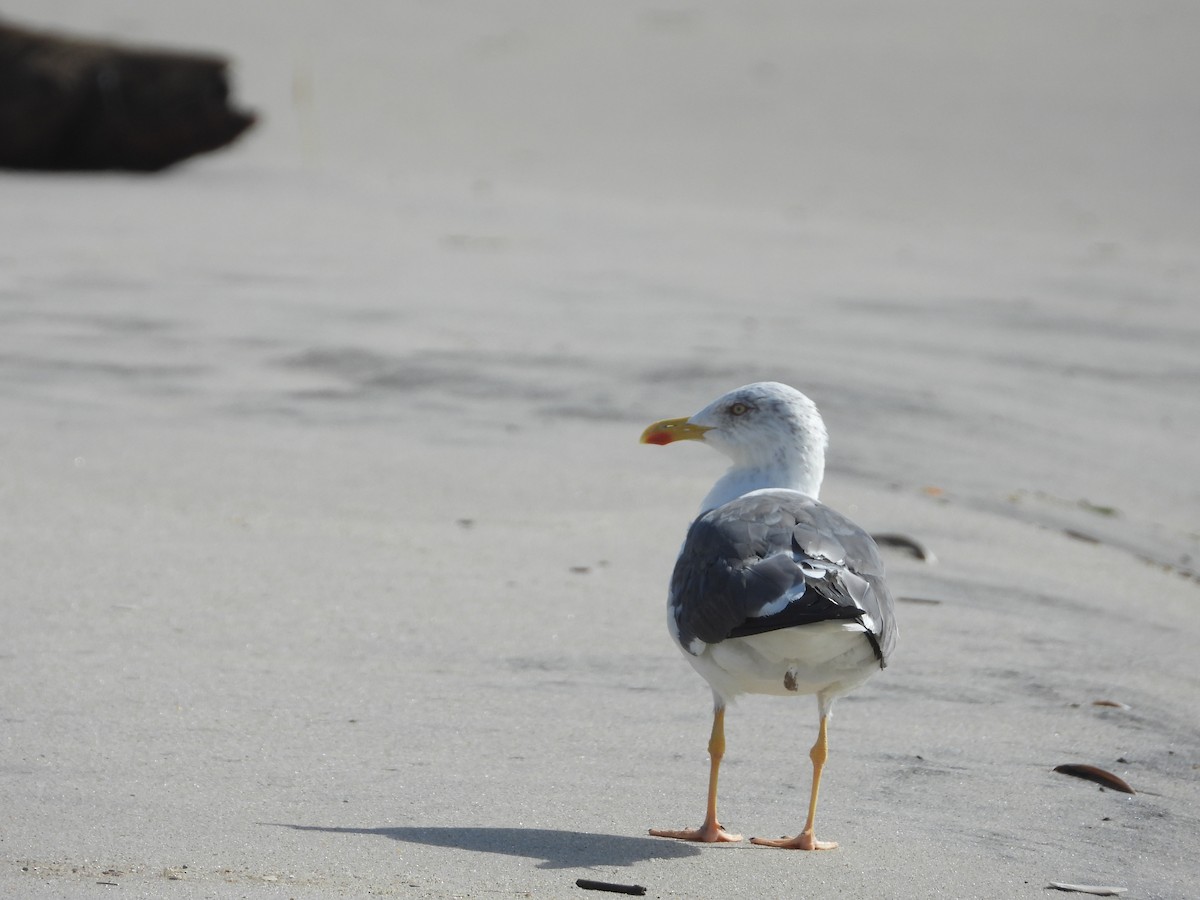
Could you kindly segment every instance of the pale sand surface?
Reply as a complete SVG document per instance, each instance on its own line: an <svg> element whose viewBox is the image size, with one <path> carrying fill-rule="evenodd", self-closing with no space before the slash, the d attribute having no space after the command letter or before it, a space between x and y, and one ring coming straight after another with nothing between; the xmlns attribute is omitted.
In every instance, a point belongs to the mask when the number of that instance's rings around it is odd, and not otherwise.
<svg viewBox="0 0 1200 900"><path fill-rule="evenodd" d="M157 178L0 176L0 895L16 897L582 897L576 877L644 884L658 897L1045 897L1049 880L1128 886L1130 899L1194 896L1200 823L1200 520L1200 307L1198 12L1188 3L1125 3L867 4L359 4L353 19L316 4L14 2L7 15L156 42L224 49L237 57L238 94L267 118L243 145ZM805 389L824 410L833 438L824 499L873 530L913 533L937 551L935 566L887 552L895 593L940 603L903 602L895 666L837 707L818 827L842 848L822 855L687 845L645 837L646 828L698 824L707 772L708 689L671 647L663 622L665 582L691 512L722 466L704 447L638 447L649 420L692 412L724 389L765 377ZM747 835L794 833L804 817L816 704L751 698L730 713L721 818ZM1140 790L1128 797L1050 771L1064 762L1095 763Z"/></svg>

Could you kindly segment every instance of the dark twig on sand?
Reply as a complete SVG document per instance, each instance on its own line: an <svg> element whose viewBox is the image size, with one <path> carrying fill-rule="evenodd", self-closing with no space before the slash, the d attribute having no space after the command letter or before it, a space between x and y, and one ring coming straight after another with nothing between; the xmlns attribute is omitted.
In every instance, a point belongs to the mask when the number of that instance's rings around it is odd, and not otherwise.
<svg viewBox="0 0 1200 900"><path fill-rule="evenodd" d="M575 885L586 890L593 890L639 896L645 895L647 891L646 887L639 885L626 885L583 879L578 879Z"/></svg>
<svg viewBox="0 0 1200 900"><path fill-rule="evenodd" d="M1126 892L1127 888L1121 887L1075 884L1051 881L1047 887L1054 889L1067 892L1085 893L1097 896L1118 896Z"/></svg>
<svg viewBox="0 0 1200 900"><path fill-rule="evenodd" d="M936 562L936 557L924 543L915 538L908 535L897 533L872 533L871 536L878 545L891 547L908 551L911 555L920 560L931 563Z"/></svg>

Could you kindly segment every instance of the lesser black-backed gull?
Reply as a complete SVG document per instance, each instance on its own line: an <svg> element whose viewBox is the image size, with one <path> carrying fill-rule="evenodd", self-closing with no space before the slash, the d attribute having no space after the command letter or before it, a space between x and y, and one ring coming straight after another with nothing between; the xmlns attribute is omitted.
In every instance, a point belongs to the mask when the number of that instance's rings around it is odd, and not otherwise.
<svg viewBox="0 0 1200 900"><path fill-rule="evenodd" d="M690 418L663 420L646 428L642 443L667 444L682 440L700 440L732 458L732 465L703 500L700 515L690 526L669 585L668 629L692 666L707 680L713 691L714 715L709 747L710 777L705 821L698 829L650 831L654 835L694 841L719 842L742 840L720 827L716 810L718 771L725 748L724 715L727 704L740 694L816 695L820 730L810 753L813 769L808 817L799 835L773 840L753 838L755 844L794 849L831 849L838 844L816 840L814 826L820 778L828 753L828 720L835 699L859 686L888 663L896 635L893 607L876 544L863 529L817 500L823 477L827 432L817 408L808 397L785 384L766 382L747 385L724 395Z"/></svg>

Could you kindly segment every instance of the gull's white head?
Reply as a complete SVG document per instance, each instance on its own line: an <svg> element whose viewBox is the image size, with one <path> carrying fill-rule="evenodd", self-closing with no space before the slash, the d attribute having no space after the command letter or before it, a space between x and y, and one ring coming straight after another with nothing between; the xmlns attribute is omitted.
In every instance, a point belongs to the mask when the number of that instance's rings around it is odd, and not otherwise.
<svg viewBox="0 0 1200 900"><path fill-rule="evenodd" d="M701 509L710 509L751 491L766 488L788 488L817 498L824 472L824 455L828 440L826 428L814 403L802 393L789 386L774 382L760 382L741 387L722 396L689 418L663 420L648 427L640 438L643 443L666 444L681 440L698 440L715 448L730 458L733 464L705 499Z"/></svg>

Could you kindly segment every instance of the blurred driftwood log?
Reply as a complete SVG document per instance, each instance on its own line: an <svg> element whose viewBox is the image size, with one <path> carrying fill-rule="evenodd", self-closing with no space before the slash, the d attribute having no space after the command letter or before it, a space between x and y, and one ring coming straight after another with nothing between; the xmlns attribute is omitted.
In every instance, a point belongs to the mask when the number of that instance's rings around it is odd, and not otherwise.
<svg viewBox="0 0 1200 900"><path fill-rule="evenodd" d="M210 55L130 48L107 43L26 30L0 20L0 167L53 170L118 169L155 172L190 156L228 145L255 122L254 114L230 108L225 59Z"/></svg>

